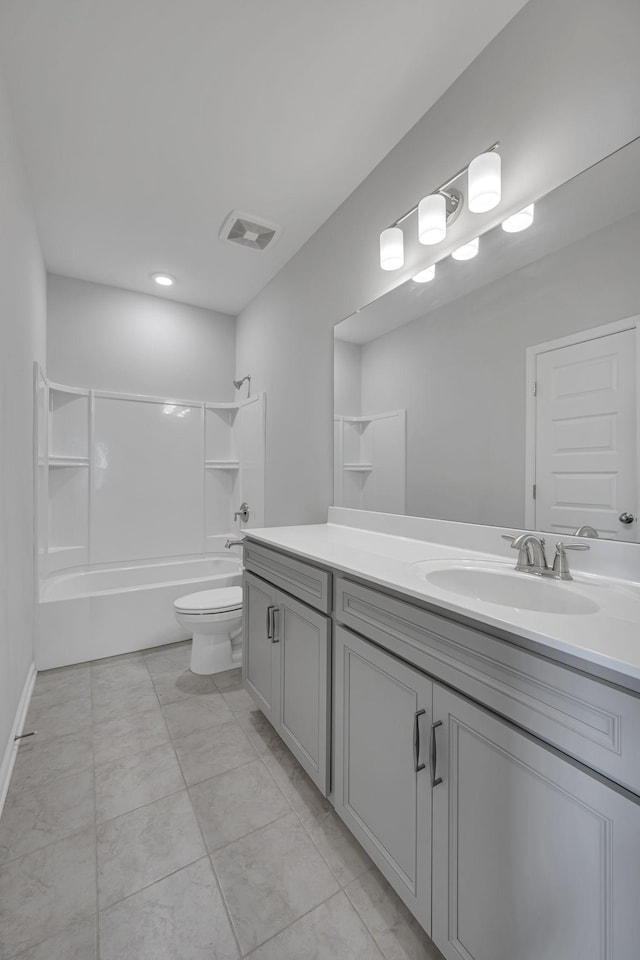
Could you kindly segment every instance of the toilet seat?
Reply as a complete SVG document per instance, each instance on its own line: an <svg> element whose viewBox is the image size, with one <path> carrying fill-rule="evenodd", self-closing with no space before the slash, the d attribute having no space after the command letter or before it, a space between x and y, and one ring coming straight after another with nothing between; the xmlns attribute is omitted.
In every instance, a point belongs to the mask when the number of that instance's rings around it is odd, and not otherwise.
<svg viewBox="0 0 640 960"><path fill-rule="evenodd" d="M178 598L174 603L175 612L195 616L203 616L238 611L242 610L242 587L226 587L197 592Z"/></svg>

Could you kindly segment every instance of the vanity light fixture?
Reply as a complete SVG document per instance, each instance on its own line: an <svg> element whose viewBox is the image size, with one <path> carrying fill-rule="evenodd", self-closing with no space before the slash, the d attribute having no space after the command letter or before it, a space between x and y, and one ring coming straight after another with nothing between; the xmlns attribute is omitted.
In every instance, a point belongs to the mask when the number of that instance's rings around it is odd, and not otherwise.
<svg viewBox="0 0 640 960"><path fill-rule="evenodd" d="M152 276L153 279L158 285L168 287L173 286L175 282L175 278L169 274L161 273L154 273Z"/></svg>
<svg viewBox="0 0 640 960"><path fill-rule="evenodd" d="M508 233L514 233L522 231L528 228L533 223L534 217L534 205L533 202L518 212L507 218L502 224L502 229Z"/></svg>
<svg viewBox="0 0 640 960"><path fill-rule="evenodd" d="M392 271L398 269L404 265L404 236L402 231L399 227L395 226L383 230L380 236L380 262L381 268L388 271Z"/></svg>
<svg viewBox="0 0 640 960"><path fill-rule="evenodd" d="M412 280L417 283L424 283L429 282L433 280L435 276L435 264L434 264L422 270L412 277Z"/></svg>
<svg viewBox="0 0 640 960"><path fill-rule="evenodd" d="M433 245L445 239L448 226L453 223L463 208L465 198L456 184L464 175L468 177L468 207L471 212L485 212L494 208L501 200L501 159L498 153L499 143L497 142L489 147L432 192L421 200L380 233L380 267L388 271L400 269L404 264L404 235L400 225L417 211L419 243L427 245Z"/></svg>
<svg viewBox="0 0 640 960"><path fill-rule="evenodd" d="M426 245L432 245L442 241L446 235L447 221L446 198L442 193L435 193L423 198L418 205L418 238L420 243Z"/></svg>
<svg viewBox="0 0 640 960"><path fill-rule="evenodd" d="M499 204L501 197L501 157L496 151L489 151L479 155L472 160L468 169L468 204L470 212L479 213L486 212L494 208Z"/></svg>
<svg viewBox="0 0 640 960"><path fill-rule="evenodd" d="M451 253L452 258L459 261L464 261L472 259L477 255L479 248L479 239L478 237L461 246Z"/></svg>

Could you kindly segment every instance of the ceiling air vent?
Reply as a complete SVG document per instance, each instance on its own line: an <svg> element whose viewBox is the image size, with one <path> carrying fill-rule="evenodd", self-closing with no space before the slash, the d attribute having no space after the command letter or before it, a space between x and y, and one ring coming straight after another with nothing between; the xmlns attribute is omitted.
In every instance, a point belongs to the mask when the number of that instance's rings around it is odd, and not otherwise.
<svg viewBox="0 0 640 960"><path fill-rule="evenodd" d="M281 228L275 225L259 221L255 216L233 211L226 219L222 226L220 233L220 239L257 250L263 250L274 242L281 232Z"/></svg>

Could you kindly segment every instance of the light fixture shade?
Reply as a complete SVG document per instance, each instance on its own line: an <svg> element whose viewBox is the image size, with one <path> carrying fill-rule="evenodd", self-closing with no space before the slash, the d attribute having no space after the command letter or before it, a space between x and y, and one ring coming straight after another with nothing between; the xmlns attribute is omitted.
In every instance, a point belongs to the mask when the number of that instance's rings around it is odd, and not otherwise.
<svg viewBox="0 0 640 960"><path fill-rule="evenodd" d="M389 271L396 270L402 267L404 263L404 239L402 230L397 227L391 227L382 231L380 235L380 264L382 269Z"/></svg>
<svg viewBox="0 0 640 960"><path fill-rule="evenodd" d="M532 203L524 208L520 211L507 218L502 224L502 229L508 233L515 233L526 229L533 223L534 217L534 204Z"/></svg>
<svg viewBox="0 0 640 960"><path fill-rule="evenodd" d="M423 198L418 204L418 235L420 243L430 245L441 242L446 237L446 199L442 194L436 193Z"/></svg>
<svg viewBox="0 0 640 960"><path fill-rule="evenodd" d="M480 213L488 211L497 206L501 198L501 157L496 151L481 154L473 159L469 165L468 172L468 205L471 212Z"/></svg>
<svg viewBox="0 0 640 960"><path fill-rule="evenodd" d="M455 260L463 261L472 259L477 255L479 248L479 238L476 238L465 244L454 251L451 255Z"/></svg>
<svg viewBox="0 0 640 960"><path fill-rule="evenodd" d="M417 283L424 283L429 282L433 280L435 276L435 264L434 264L422 270L412 277L413 281Z"/></svg>

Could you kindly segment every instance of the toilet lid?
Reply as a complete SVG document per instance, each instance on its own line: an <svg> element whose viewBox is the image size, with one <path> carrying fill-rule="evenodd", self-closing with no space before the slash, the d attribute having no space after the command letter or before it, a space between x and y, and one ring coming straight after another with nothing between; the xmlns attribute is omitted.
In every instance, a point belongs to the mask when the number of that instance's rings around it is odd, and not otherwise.
<svg viewBox="0 0 640 960"><path fill-rule="evenodd" d="M225 612L241 608L242 604L242 587L226 587L197 592L178 598L174 603L174 607L178 612L189 613L203 613Z"/></svg>

